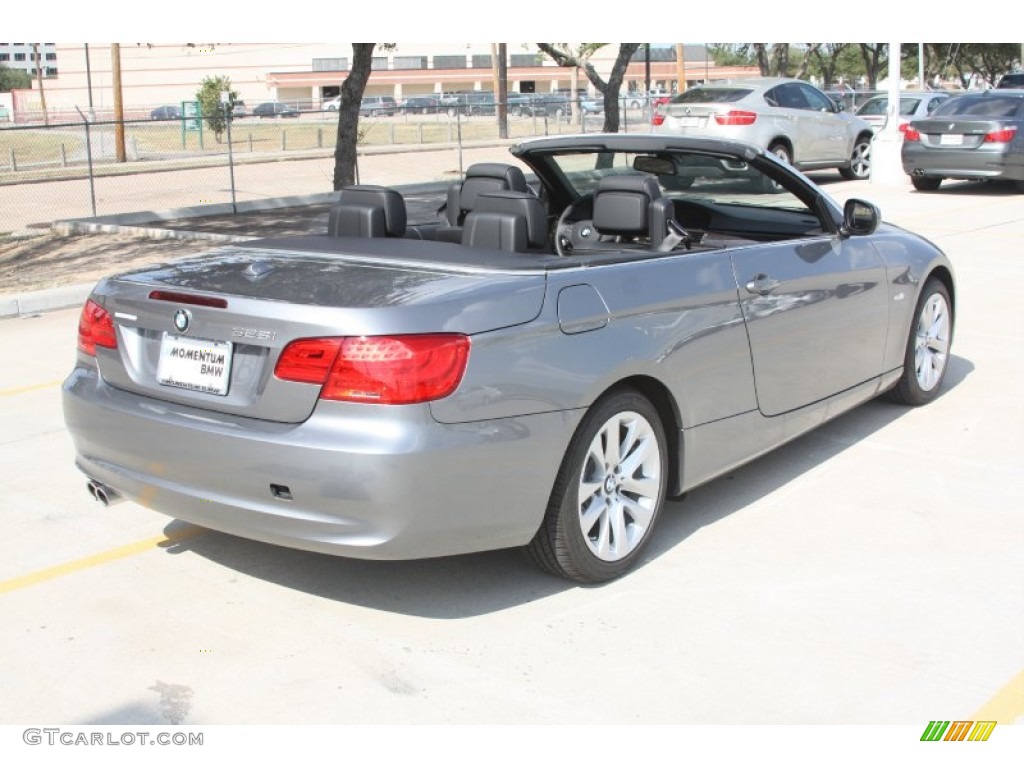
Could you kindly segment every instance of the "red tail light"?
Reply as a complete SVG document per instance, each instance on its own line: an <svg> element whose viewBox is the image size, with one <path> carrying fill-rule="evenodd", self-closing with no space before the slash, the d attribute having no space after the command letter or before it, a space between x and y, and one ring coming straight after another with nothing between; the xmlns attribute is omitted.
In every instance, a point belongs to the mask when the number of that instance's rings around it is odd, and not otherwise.
<svg viewBox="0 0 1024 768"><path fill-rule="evenodd" d="M713 119L720 125L725 125L744 126L753 124L757 118L757 114L753 112L738 110L732 110L723 114L716 114Z"/></svg>
<svg viewBox="0 0 1024 768"><path fill-rule="evenodd" d="M919 131L907 125L903 130L903 136L904 142L919 142L921 139L921 135Z"/></svg>
<svg viewBox="0 0 1024 768"><path fill-rule="evenodd" d="M1016 131L1016 127L1010 127L987 133L984 138L983 143L1008 143L1013 141Z"/></svg>
<svg viewBox="0 0 1024 768"><path fill-rule="evenodd" d="M116 334L112 318L109 312L89 298L84 306L80 318L78 329L78 348L83 352L91 356L95 356L97 346L113 349L117 348Z"/></svg>
<svg viewBox="0 0 1024 768"><path fill-rule="evenodd" d="M451 334L424 334L399 336L304 339L290 343L282 352L274 373L280 379L323 384L321 399L388 404L405 404L425 402L442 398L452 393L460 383L468 360L470 341L466 336Z"/></svg>
<svg viewBox="0 0 1024 768"><path fill-rule="evenodd" d="M275 376L284 380L307 383L322 384L326 381L343 340L339 338L315 338L296 340L287 345L280 356L275 367Z"/></svg>
<svg viewBox="0 0 1024 768"><path fill-rule="evenodd" d="M666 116L656 111L652 116L652 125L659 126L663 124Z"/></svg>

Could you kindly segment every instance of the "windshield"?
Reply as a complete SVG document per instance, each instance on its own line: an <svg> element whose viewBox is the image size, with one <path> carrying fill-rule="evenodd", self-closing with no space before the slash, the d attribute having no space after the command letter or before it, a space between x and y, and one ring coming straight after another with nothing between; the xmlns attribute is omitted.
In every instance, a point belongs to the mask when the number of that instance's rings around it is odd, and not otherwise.
<svg viewBox="0 0 1024 768"><path fill-rule="evenodd" d="M567 185L579 196L593 194L602 178L612 175L646 174L656 178L663 195L671 198L784 209L810 213L808 206L794 194L777 185L763 173L747 163L731 158L690 151L639 153L586 150L551 155L550 159Z"/></svg>
<svg viewBox="0 0 1024 768"><path fill-rule="evenodd" d="M934 112L932 116L969 116L1003 118L1011 118L1016 117L1024 98L1020 96L970 95L965 95L947 100Z"/></svg>
<svg viewBox="0 0 1024 768"><path fill-rule="evenodd" d="M698 103L729 103L738 101L753 92L748 88L722 88L696 87L672 98L671 103L675 104Z"/></svg>

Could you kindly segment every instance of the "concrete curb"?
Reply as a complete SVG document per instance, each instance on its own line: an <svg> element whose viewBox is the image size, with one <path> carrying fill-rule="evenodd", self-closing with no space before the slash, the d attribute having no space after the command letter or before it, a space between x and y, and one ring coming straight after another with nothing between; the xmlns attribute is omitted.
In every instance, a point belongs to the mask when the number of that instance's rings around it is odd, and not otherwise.
<svg viewBox="0 0 1024 768"><path fill-rule="evenodd" d="M310 195L263 199L232 204L222 203L152 211L142 211L106 216L59 220L52 223L51 229L61 235L94 233L117 234L128 234L159 239L164 238L206 240L217 242L237 242L255 238L250 237L164 228L148 225L157 222L254 212L334 202L338 196L337 192Z"/></svg>
<svg viewBox="0 0 1024 768"><path fill-rule="evenodd" d="M84 303L96 282L86 284L78 284L6 296L0 296L0 319L8 319L33 315L78 306Z"/></svg>

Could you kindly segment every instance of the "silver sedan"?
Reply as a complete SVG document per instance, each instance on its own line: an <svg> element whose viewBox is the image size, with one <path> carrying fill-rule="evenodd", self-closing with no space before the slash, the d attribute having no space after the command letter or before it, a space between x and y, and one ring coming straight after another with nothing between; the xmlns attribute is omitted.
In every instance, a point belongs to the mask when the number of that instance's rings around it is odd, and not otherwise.
<svg viewBox="0 0 1024 768"><path fill-rule="evenodd" d="M1000 180L1013 181L1019 190L1024 192L1024 91L1006 90L994 90L961 95L945 102L929 118L912 121L905 130L902 148L902 165L917 190L936 191L944 179L971 180Z"/></svg>
<svg viewBox="0 0 1024 768"><path fill-rule="evenodd" d="M920 93L901 94L899 105L898 130L902 132L910 121L929 116L945 101L950 98L950 94L943 92L926 92ZM856 115L871 124L876 131L884 129L887 123L888 96L877 96L870 99L857 109Z"/></svg>

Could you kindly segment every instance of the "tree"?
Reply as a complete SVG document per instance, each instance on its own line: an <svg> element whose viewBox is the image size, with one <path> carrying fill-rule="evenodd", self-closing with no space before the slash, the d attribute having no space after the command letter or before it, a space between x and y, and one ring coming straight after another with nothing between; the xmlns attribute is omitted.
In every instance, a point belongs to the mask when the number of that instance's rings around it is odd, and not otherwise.
<svg viewBox="0 0 1024 768"><path fill-rule="evenodd" d="M833 86L836 82L837 76L840 72L839 67L840 57L850 45L845 43L819 43L809 45L806 58L810 63L810 70L820 77L826 88Z"/></svg>
<svg viewBox="0 0 1024 768"><path fill-rule="evenodd" d="M868 89L875 91L881 71L888 67L888 43L858 43L864 67L864 71L868 81Z"/></svg>
<svg viewBox="0 0 1024 768"><path fill-rule="evenodd" d="M8 92L17 89L26 89L31 88L31 79L27 72L19 69L10 68L0 63L0 92Z"/></svg>
<svg viewBox="0 0 1024 768"><path fill-rule="evenodd" d="M371 69L373 52L377 43L352 43L353 59L348 75L342 83L338 111L338 126L336 142L333 184L334 191L356 183L357 144L359 137L359 109Z"/></svg>
<svg viewBox="0 0 1024 768"><path fill-rule="evenodd" d="M607 43L597 43L581 44L574 52L569 44L537 43L538 48L554 60L559 66L566 67L581 68L594 86L603 95L604 115L603 132L614 133L619 131L619 94L626 69L632 57L639 48L642 43L620 43L619 51L607 81L602 78L589 59L594 52Z"/></svg>
<svg viewBox="0 0 1024 768"><path fill-rule="evenodd" d="M239 97L239 93L231 88L230 79L226 76L213 77L209 76L203 79L200 89L196 94L196 99L200 104L201 112L210 131L214 133L217 142L221 142L223 132L225 131L227 122L231 117L234 106ZM225 90L230 95L227 104L222 103L221 95Z"/></svg>
<svg viewBox="0 0 1024 768"><path fill-rule="evenodd" d="M719 43L709 43L707 47L707 51L711 58L717 66L753 66L756 62L749 50L749 44L740 45L729 43L725 44Z"/></svg>
<svg viewBox="0 0 1024 768"><path fill-rule="evenodd" d="M995 85L1001 75L1013 70L1020 60L1021 49L1018 43L952 43L943 44L931 43L925 45L925 67L926 79L930 80L937 76L941 77L955 74L963 88L969 88L975 75L981 78L989 85Z"/></svg>
<svg viewBox="0 0 1024 768"><path fill-rule="evenodd" d="M744 54L751 54L758 66L762 76L768 76L789 77L790 44L786 43L748 43L740 46L739 51Z"/></svg>

